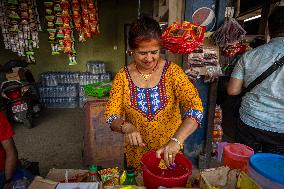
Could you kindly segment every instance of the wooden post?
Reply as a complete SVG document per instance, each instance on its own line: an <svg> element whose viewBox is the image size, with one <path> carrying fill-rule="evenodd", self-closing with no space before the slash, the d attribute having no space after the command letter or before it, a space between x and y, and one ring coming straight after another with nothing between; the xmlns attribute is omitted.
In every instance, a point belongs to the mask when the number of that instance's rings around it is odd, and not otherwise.
<svg viewBox="0 0 284 189"><path fill-rule="evenodd" d="M266 0L262 7L261 15L260 26L259 24L258 34L261 35L267 36L266 32L268 17L270 12L271 0Z"/></svg>
<svg viewBox="0 0 284 189"><path fill-rule="evenodd" d="M238 17L240 13L240 0L237 0L235 3L235 16L233 17Z"/></svg>
<svg viewBox="0 0 284 189"><path fill-rule="evenodd" d="M159 0L154 0L153 5L153 18L157 21L159 22L160 21L159 14Z"/></svg>
<svg viewBox="0 0 284 189"><path fill-rule="evenodd" d="M184 0L169 0L169 12L168 25L172 24L174 22L181 22L184 20L185 2ZM172 52L167 51L166 56L167 59L176 63L180 65L182 64L182 55L176 54L170 53Z"/></svg>
<svg viewBox="0 0 284 189"><path fill-rule="evenodd" d="M168 21L169 25L173 23L175 21L180 22L184 20L184 0L169 0L169 16Z"/></svg>
<svg viewBox="0 0 284 189"><path fill-rule="evenodd" d="M208 111L207 116L208 116L207 120L206 137L205 135L206 138L204 146L203 152L199 157L199 163L198 167L201 169L205 169L210 167L211 160L212 144L213 139L212 135L214 126L215 108L216 106L217 92L218 84L218 80L214 81L216 82L210 84L209 91L208 107Z"/></svg>
<svg viewBox="0 0 284 189"><path fill-rule="evenodd" d="M159 18L160 19L164 17L166 17L164 16L168 13L169 7L169 0L159 0L159 5L157 6L159 6L158 10Z"/></svg>

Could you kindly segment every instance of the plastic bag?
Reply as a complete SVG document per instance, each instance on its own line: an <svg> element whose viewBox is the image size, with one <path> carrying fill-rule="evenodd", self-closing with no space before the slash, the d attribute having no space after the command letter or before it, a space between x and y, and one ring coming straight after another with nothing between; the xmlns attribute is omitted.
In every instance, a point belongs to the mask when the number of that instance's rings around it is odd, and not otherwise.
<svg viewBox="0 0 284 189"><path fill-rule="evenodd" d="M98 172L100 175L102 182L104 186L111 186L118 185L119 183L119 172L118 167L114 167L116 168L109 168L98 171Z"/></svg>
<svg viewBox="0 0 284 189"><path fill-rule="evenodd" d="M225 56L229 57L233 57L237 55L242 54L251 48L246 44L239 42L241 43L237 43L233 45L229 45L223 48L222 50L222 54Z"/></svg>
<svg viewBox="0 0 284 189"><path fill-rule="evenodd" d="M183 54L187 54L191 52L197 48L203 41L204 37L205 27L194 24L185 21L181 23L179 23L175 22L171 25L163 32L162 36L163 42L163 46L167 49L174 53Z"/></svg>
<svg viewBox="0 0 284 189"><path fill-rule="evenodd" d="M225 21L223 25L213 33L212 37L211 37L214 43L219 46L222 47L235 43L242 40L245 36L246 32L237 21L233 18L230 18L226 21Z"/></svg>
<svg viewBox="0 0 284 189"><path fill-rule="evenodd" d="M214 82L219 76L223 75L222 72L220 65L215 65L217 66L206 66L206 74L204 80L205 84L206 83Z"/></svg>
<svg viewBox="0 0 284 189"><path fill-rule="evenodd" d="M94 84L89 84L85 86L84 85L84 90L87 95L96 97L101 98L107 96L108 96L112 86L111 83L98 82Z"/></svg>

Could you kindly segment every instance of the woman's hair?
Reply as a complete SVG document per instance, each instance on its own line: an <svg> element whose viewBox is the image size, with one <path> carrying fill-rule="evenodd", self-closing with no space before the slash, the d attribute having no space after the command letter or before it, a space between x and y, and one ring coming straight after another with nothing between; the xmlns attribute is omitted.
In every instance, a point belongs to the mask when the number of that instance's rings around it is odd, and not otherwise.
<svg viewBox="0 0 284 189"><path fill-rule="evenodd" d="M284 6L277 6L279 7L275 7L271 13L268 20L268 26L271 37L274 37L279 35L277 34L284 33Z"/></svg>
<svg viewBox="0 0 284 189"><path fill-rule="evenodd" d="M130 47L130 49L135 49L137 48L139 43L144 40L148 40L152 39L161 40L161 36L162 34L161 29L158 22L152 18L151 18L147 16L141 16L133 22L130 27L128 39L128 43Z"/></svg>

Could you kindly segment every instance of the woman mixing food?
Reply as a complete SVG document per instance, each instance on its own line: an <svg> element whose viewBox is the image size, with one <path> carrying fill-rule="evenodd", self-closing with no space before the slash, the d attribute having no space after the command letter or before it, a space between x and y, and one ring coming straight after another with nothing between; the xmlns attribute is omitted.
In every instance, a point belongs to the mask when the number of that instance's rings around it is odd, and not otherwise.
<svg viewBox="0 0 284 189"><path fill-rule="evenodd" d="M156 150L156 154L158 158L163 157L167 166L171 165L174 162L175 156L183 147L184 142L197 128L200 124L203 116L203 109L201 100L196 89L183 71L179 66L160 57L161 39L162 34L159 24L153 19L149 17L143 16L133 22L130 28L128 42L131 49L129 53L133 59L132 63L121 69L116 75L113 84L109 100L106 108L105 117L106 121L110 126L113 131L119 132L124 134L126 138L125 154L126 153L127 166L133 166L137 169L140 169L140 160L143 154L151 150ZM181 107L184 113L181 116Z"/></svg>

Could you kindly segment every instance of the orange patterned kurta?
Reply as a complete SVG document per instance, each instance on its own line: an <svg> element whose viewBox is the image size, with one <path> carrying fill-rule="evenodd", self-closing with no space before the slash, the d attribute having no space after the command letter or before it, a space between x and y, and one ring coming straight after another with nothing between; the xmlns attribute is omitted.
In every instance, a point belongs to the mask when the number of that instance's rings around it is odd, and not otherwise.
<svg viewBox="0 0 284 189"><path fill-rule="evenodd" d="M139 169L140 167L140 159L144 153L152 149L157 149L166 144L175 133L182 122L182 118L180 108L180 104L185 112L190 112L193 110L201 113L199 114L187 114L184 116L191 117L199 122L202 118L202 113L203 109L201 100L196 89L180 67L173 63L167 62L164 67L164 69L159 83L156 87L160 92L160 100L162 104L160 108L153 113L146 114L138 108L135 84L134 84L126 67L120 70L117 74L113 82L113 86L111 91L110 98L107 104L105 115L105 119L108 120L112 117L125 117L125 121L131 123L138 128L146 147L137 147L126 144L125 150L127 162L127 165L131 165Z"/></svg>

